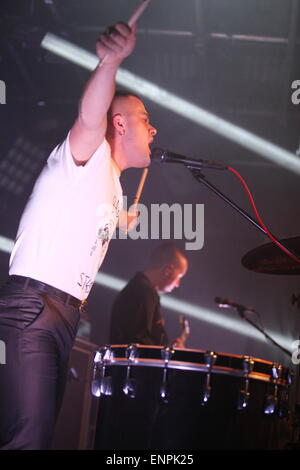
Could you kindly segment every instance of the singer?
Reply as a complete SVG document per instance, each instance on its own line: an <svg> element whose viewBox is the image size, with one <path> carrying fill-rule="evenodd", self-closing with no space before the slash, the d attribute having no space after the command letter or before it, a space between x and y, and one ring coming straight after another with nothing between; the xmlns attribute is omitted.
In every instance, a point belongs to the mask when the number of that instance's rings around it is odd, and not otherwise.
<svg viewBox="0 0 300 470"><path fill-rule="evenodd" d="M164 326L164 321L161 315L160 306L159 294L172 292L175 288L179 287L181 280L186 273L188 268L188 262L184 254L175 244L167 242L160 245L152 252L144 270L136 274L119 294L116 299L113 306L111 316L110 339L110 344L124 344L135 343L153 345L168 345L168 340ZM184 342L181 334L172 344L177 347L184 347Z"/></svg>
<svg viewBox="0 0 300 470"><path fill-rule="evenodd" d="M80 102L79 114L66 140L54 149L37 181L22 217L10 262L9 279L0 291L0 339L6 343L7 364L0 366L0 449L46 449L50 447L56 418L62 398L65 382L69 355L75 337L80 316L98 270L104 258L122 207L122 190L119 180L122 171L131 167L143 168L150 164L150 145L157 131L150 123L148 114L141 100L131 94L115 96L115 75L121 63L134 50L136 25L131 28L123 23L118 23L99 37L95 48L99 59L106 59L95 70L87 84Z"/></svg>

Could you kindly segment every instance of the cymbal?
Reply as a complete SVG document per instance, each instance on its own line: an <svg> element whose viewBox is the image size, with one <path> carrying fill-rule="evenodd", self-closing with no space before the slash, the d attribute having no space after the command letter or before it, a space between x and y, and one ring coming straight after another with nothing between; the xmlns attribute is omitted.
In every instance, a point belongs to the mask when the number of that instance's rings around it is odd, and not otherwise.
<svg viewBox="0 0 300 470"><path fill-rule="evenodd" d="M285 275L300 275L300 264L294 261L287 255L273 242L272 242L253 249L244 255L241 261L243 266L249 270L261 273ZM300 255L300 237L289 238L280 240L287 248Z"/></svg>

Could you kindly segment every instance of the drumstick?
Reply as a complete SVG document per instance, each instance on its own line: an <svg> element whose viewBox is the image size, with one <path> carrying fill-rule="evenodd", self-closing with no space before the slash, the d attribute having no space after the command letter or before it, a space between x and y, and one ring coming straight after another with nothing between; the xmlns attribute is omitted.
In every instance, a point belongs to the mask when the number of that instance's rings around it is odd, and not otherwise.
<svg viewBox="0 0 300 470"><path fill-rule="evenodd" d="M152 0L142 0L142 2L137 8L132 15L128 22L129 27L132 27L135 22L137 21L144 11L150 2ZM100 67L104 64L108 57L106 54L100 63Z"/></svg>
<svg viewBox="0 0 300 470"><path fill-rule="evenodd" d="M140 197L142 192L145 181L148 175L148 168L144 168L136 193L133 203L134 209L135 209L139 202Z"/></svg>
<svg viewBox="0 0 300 470"><path fill-rule="evenodd" d="M137 21L144 11L150 2L152 0L143 0L141 4L139 6L135 11L129 20L128 23L128 24L131 28L136 21Z"/></svg>
<svg viewBox="0 0 300 470"><path fill-rule="evenodd" d="M143 0L142 2L133 14L129 20L128 24L131 28L136 21L137 21L144 11L150 2L152 0ZM134 209L138 205L139 201L143 188L146 179L148 174L148 168L144 168L137 190L133 203Z"/></svg>
<svg viewBox="0 0 300 470"><path fill-rule="evenodd" d="M119 228L120 228L126 233L128 233L130 225L134 221L130 221L130 217L136 218L137 204L138 206L139 201L148 172L148 168L144 168L136 193L133 204L132 204L127 213L123 211L121 213L119 219Z"/></svg>

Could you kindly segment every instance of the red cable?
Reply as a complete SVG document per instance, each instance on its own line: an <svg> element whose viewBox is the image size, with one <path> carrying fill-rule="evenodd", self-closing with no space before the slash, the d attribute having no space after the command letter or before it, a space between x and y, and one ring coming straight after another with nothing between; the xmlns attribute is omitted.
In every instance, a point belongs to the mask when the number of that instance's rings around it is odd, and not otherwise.
<svg viewBox="0 0 300 470"><path fill-rule="evenodd" d="M257 209L252 195L250 189L249 189L247 184L237 170L233 169L235 168L228 167L228 169L232 172L239 178L243 185L246 191L249 198L254 211L258 221L261 227L265 230L266 234L281 250L285 252L288 256L299 264L300 264L300 260L279 243L269 231L262 220Z"/></svg>

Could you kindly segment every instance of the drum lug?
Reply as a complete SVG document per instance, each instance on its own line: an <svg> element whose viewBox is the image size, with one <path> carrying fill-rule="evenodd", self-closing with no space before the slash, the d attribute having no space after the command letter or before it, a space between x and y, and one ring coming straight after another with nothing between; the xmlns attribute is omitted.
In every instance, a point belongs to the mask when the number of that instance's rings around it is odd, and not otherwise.
<svg viewBox="0 0 300 470"><path fill-rule="evenodd" d="M239 393L237 407L238 410L242 410L248 407L249 404L250 394L248 391L244 390L240 390Z"/></svg>
<svg viewBox="0 0 300 470"><path fill-rule="evenodd" d="M203 390L201 400L201 405L205 405L208 401L210 397L211 393L210 378L210 374L207 374L206 379L206 384Z"/></svg>
<svg viewBox="0 0 300 470"><path fill-rule="evenodd" d="M264 412L264 414L274 414L275 412L278 408L278 392L279 384L281 380L282 376L283 368L280 364L274 363L273 362L270 380L274 385L274 393L272 394L268 394L265 399Z"/></svg>
<svg viewBox="0 0 300 470"><path fill-rule="evenodd" d="M204 355L205 364L210 371L212 371L211 370L215 363L217 358L217 355L212 351L207 351Z"/></svg>
<svg viewBox="0 0 300 470"><path fill-rule="evenodd" d="M251 357L247 356L244 356L243 361L243 372L245 376L243 385L239 392L238 396L237 405L237 410L241 411L248 407L250 398L249 385L249 376L252 372L254 367L254 361Z"/></svg>
<svg viewBox="0 0 300 470"><path fill-rule="evenodd" d="M275 386L274 395L268 394L265 400L264 413L265 414L274 414L276 409L277 409L278 399L277 394L278 390L278 386Z"/></svg>
<svg viewBox="0 0 300 470"><path fill-rule="evenodd" d="M267 395L265 403L264 412L266 414L274 414L277 410L279 417L284 418L288 417L289 413L289 403L288 388L292 382L293 375L292 371L288 370L285 372L282 365L274 363L272 366L271 381L274 385L274 394ZM280 390L280 385L282 382L286 383L286 390Z"/></svg>
<svg viewBox="0 0 300 470"><path fill-rule="evenodd" d="M126 357L128 362L127 365L126 376L125 381L123 387L123 392L127 397L131 398L135 398L136 394L136 390L137 386L136 379L132 378L131 374L131 370L132 366L136 361L139 353L137 346L135 344L131 344L127 347L126 352Z"/></svg>
<svg viewBox="0 0 300 470"><path fill-rule="evenodd" d="M293 382L294 375L293 371L292 371L288 369L287 368L286 375L286 381L288 385L291 385Z"/></svg>
<svg viewBox="0 0 300 470"><path fill-rule="evenodd" d="M212 351L207 351L204 355L204 360L208 371L205 378L205 385L202 393L201 400L201 405L205 405L208 401L211 395L211 387L210 383L211 377L211 371L216 361L217 357L217 355Z"/></svg>
<svg viewBox="0 0 300 470"><path fill-rule="evenodd" d="M164 366L167 367L168 367L169 360L171 359L175 351L173 348L168 347L164 347L161 351L161 356L164 362Z"/></svg>
<svg viewBox="0 0 300 470"><path fill-rule="evenodd" d="M245 375L246 373L247 378L250 373L252 373L254 366L254 361L251 357L247 356L244 356L243 363L243 371Z"/></svg>
<svg viewBox="0 0 300 470"><path fill-rule="evenodd" d="M113 353L110 346L106 346L96 351L94 356L93 379L92 377L91 391L92 395L99 398L102 394L108 396L112 395L112 376L105 376L106 366L110 364L113 360Z"/></svg>
<svg viewBox="0 0 300 470"><path fill-rule="evenodd" d="M169 401L169 396L168 375L168 369L169 361L172 357L175 351L173 348L168 347L164 347L161 351L161 356L164 362L163 376L162 383L160 389L160 396L164 403L168 403Z"/></svg>
<svg viewBox="0 0 300 470"><path fill-rule="evenodd" d="M282 373L282 365L274 363L272 367L272 378L275 380L277 380L281 379Z"/></svg>
<svg viewBox="0 0 300 470"><path fill-rule="evenodd" d="M278 414L280 418L287 418L289 415L290 410L289 401L289 397L288 392L287 390L283 390L281 393L281 396L279 401L278 410Z"/></svg>
<svg viewBox="0 0 300 470"><path fill-rule="evenodd" d="M163 370L163 378L162 383L160 389L160 396L164 403L168 403L169 399L168 380L168 370L169 369L165 368Z"/></svg>
<svg viewBox="0 0 300 470"><path fill-rule="evenodd" d="M132 343L126 349L126 358L130 364L136 362L139 354L139 351L137 345Z"/></svg>

